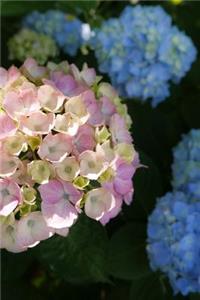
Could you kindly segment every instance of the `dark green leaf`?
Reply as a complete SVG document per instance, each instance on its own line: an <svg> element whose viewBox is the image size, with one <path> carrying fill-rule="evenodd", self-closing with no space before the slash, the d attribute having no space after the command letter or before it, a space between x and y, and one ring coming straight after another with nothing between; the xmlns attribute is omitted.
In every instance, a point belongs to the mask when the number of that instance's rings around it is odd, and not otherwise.
<svg viewBox="0 0 200 300"><path fill-rule="evenodd" d="M21 16L28 13L32 12L34 10L44 11L48 9L53 9L55 4L55 1L33 1L21 0L15 1L6 0L2 1L1 15L4 16Z"/></svg>
<svg viewBox="0 0 200 300"><path fill-rule="evenodd" d="M99 3L99 1L97 0L89 0L83 1L84 0L75 1L77 0L67 1L59 0L57 3L57 7L63 11L64 11L67 13L76 14L74 15L81 14L85 14L86 17L93 14Z"/></svg>
<svg viewBox="0 0 200 300"><path fill-rule="evenodd" d="M71 229L68 237L64 238L59 236L54 237L42 243L39 249L38 258L45 264L60 278L63 278L68 281L77 283L90 282L103 282L107 281L107 246L108 242L106 232L102 225L82 215L79 220Z"/></svg>
<svg viewBox="0 0 200 300"><path fill-rule="evenodd" d="M146 225L141 223L131 223L126 225L117 231L112 237L110 241L109 254L109 271L112 276L119 278L126 279L130 279L141 278L149 273L149 269L147 256L145 246L146 248Z"/></svg>
<svg viewBox="0 0 200 300"><path fill-rule="evenodd" d="M190 300L200 300L200 294L191 294L190 296Z"/></svg>
<svg viewBox="0 0 200 300"><path fill-rule="evenodd" d="M1 292L2 292L1 296L2 296L1 300L11 300L15 299L26 300L44 300L40 295L38 291L31 286L31 285L27 283L22 280L12 280L14 281L3 282Z"/></svg>
<svg viewBox="0 0 200 300"><path fill-rule="evenodd" d="M150 276L148 276L139 280L134 280L132 283L130 292L130 296L129 300L171 300L175 299L172 295L171 291L168 291L163 280L155 273L151 273Z"/></svg>
<svg viewBox="0 0 200 300"><path fill-rule="evenodd" d="M8 252L4 250L2 251L1 252L1 270L2 274L1 279L4 280L18 279L19 278L25 273L33 260L33 257L32 257L30 252L29 251L17 254Z"/></svg>

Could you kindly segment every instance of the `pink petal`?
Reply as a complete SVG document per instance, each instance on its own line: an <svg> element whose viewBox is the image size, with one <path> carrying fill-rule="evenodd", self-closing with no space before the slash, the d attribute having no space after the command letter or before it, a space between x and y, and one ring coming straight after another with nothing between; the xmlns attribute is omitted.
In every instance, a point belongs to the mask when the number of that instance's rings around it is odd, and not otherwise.
<svg viewBox="0 0 200 300"><path fill-rule="evenodd" d="M113 208L109 211L105 213L101 219L99 221L102 223L100 224L106 225L110 220L111 219L117 216L120 212L122 208L122 199L119 197L115 197L115 204Z"/></svg>
<svg viewBox="0 0 200 300"><path fill-rule="evenodd" d="M58 162L63 161L65 157L71 153L72 149L72 144L71 137L68 135L63 133L59 133L54 135L50 134L45 137L39 148L38 153L41 159L45 159L50 161L53 162Z"/></svg>
<svg viewBox="0 0 200 300"><path fill-rule="evenodd" d="M11 136L15 134L17 130L17 127L14 121L5 113L0 113L0 140L6 138L6 137Z"/></svg>
<svg viewBox="0 0 200 300"><path fill-rule="evenodd" d="M81 126L80 126L77 134L73 140L73 152L76 156L87 150L92 150L94 149L96 145L95 136L95 132L92 126L85 124Z"/></svg>
<svg viewBox="0 0 200 300"><path fill-rule="evenodd" d="M0 166L0 176L5 177L7 177L13 175L17 169L20 162L20 160L16 157L8 155L5 153L1 152L0 155L1 159Z"/></svg>
<svg viewBox="0 0 200 300"><path fill-rule="evenodd" d="M42 185L40 185L38 189L39 191L43 202L48 202L46 203L52 204L56 203L62 198L63 194L63 186L61 182L57 180L51 180L47 183Z"/></svg>
<svg viewBox="0 0 200 300"><path fill-rule="evenodd" d="M18 242L24 247L32 247L36 245L41 241L47 239L53 235L53 230L47 226L47 224L44 219L41 212L37 211L36 212L32 212L28 215L24 217L21 218L18 223L17 234L18 232Z"/></svg>
<svg viewBox="0 0 200 300"><path fill-rule="evenodd" d="M128 130L126 126L125 120L118 114L114 114L111 118L110 123L110 130L112 134L112 138L113 142L117 144L118 143L132 143L132 138L129 131Z"/></svg>
<svg viewBox="0 0 200 300"><path fill-rule="evenodd" d="M52 113L50 113L46 114L40 111L32 114L28 117L21 117L20 122L20 129L26 134L32 136L40 134L47 134L53 129L55 122L55 115Z"/></svg>
<svg viewBox="0 0 200 300"><path fill-rule="evenodd" d="M42 210L42 213L48 225L49 226L53 228L59 229L72 226L76 220L78 216L78 214L76 210L72 204L68 201L64 199L63 199L58 202L54 204L50 204L46 202L42 202L41 206Z"/></svg>
<svg viewBox="0 0 200 300"><path fill-rule="evenodd" d="M6 179L0 179L0 215L3 216L8 216L17 206L21 201L22 200L21 191L18 185L13 180L5 178Z"/></svg>
<svg viewBox="0 0 200 300"><path fill-rule="evenodd" d="M62 106L65 99L65 96L55 88L54 88L51 86L46 84L39 87L38 92L38 100L43 108L49 111L53 112L57 112L61 107Z"/></svg>
<svg viewBox="0 0 200 300"><path fill-rule="evenodd" d="M3 101L3 106L6 111L10 117L14 119L18 119L20 115L29 115L34 112L38 111L40 109L40 105L38 100L37 99L37 94L35 86L32 83L28 82L24 82L20 87L20 89L16 91L11 91L6 94Z"/></svg>
<svg viewBox="0 0 200 300"><path fill-rule="evenodd" d="M118 194L123 195L124 195L130 192L133 188L132 180L131 179L129 180L123 180L120 178L116 178L114 181L114 189Z"/></svg>

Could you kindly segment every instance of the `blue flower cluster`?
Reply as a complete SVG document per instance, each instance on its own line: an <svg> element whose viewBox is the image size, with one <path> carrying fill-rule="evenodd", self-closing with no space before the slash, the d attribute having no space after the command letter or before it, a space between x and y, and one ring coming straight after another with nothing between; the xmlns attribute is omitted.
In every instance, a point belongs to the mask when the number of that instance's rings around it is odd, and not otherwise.
<svg viewBox="0 0 200 300"><path fill-rule="evenodd" d="M177 84L190 68L193 61L195 60L197 51L193 44L192 40L182 32L175 26L172 26L172 21L170 16L159 6L144 6L138 5L134 7L128 6L124 9L119 18L112 18L104 22L100 29L95 29L95 36L91 39L90 43L95 52L99 65L100 72L108 73L111 79L112 83L118 90L121 95L128 98L135 97L139 98L144 101L151 97L151 102L154 107L159 103L169 96L169 83L171 81Z"/></svg>
<svg viewBox="0 0 200 300"><path fill-rule="evenodd" d="M184 136L182 140L174 150L173 179L174 192L168 193L157 201L157 204L148 221L148 243L147 250L152 270L160 270L167 275L175 293L181 292L184 296L192 292L196 292L200 293L200 207L200 130L192 130L189 134Z"/></svg>
<svg viewBox="0 0 200 300"><path fill-rule="evenodd" d="M181 292L184 296L192 292L200 292L200 241L200 201L193 202L189 200L188 196L181 192L176 191L176 192L167 194L158 201L155 209L149 218L148 229L148 244L147 249L150 260L150 265L153 270L160 270L165 273L168 277L175 293Z"/></svg>
<svg viewBox="0 0 200 300"><path fill-rule="evenodd" d="M192 129L189 134L185 135L180 143L175 147L174 152L174 162L172 166L173 175L173 179L172 184L174 188L183 191L184 193L191 194L191 196L200 198L200 130L196 129Z"/></svg>
<svg viewBox="0 0 200 300"><path fill-rule="evenodd" d="M82 22L78 19L73 16L69 15L57 10L49 10L48 12L42 13L35 11L25 17L23 21L23 26L31 29L39 33L43 33L51 37L55 40L57 44L63 51L65 53L71 56L75 56L78 50L81 46L83 42L82 35Z"/></svg>

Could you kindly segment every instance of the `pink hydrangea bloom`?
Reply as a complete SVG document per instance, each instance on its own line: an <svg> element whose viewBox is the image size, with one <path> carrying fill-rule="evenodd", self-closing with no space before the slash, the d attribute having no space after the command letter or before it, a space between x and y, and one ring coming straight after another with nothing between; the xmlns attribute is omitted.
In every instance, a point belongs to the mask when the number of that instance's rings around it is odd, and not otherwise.
<svg viewBox="0 0 200 300"><path fill-rule="evenodd" d="M71 183L65 182L61 180L50 180L49 183L39 186L39 190L42 200L42 213L48 225L53 228L58 228L58 229L72 226L76 220L78 216L77 209L73 206L81 199L82 195Z"/></svg>
<svg viewBox="0 0 200 300"><path fill-rule="evenodd" d="M85 64L81 70L65 61L58 64L50 62L45 66L40 66L33 58L28 58L19 69L13 66L7 70L0 68L0 81L2 110L0 114L0 228L1 232L0 247L12 252L20 252L25 251L56 234L66 237L70 232L70 228L82 213L104 225L121 212L123 203L129 205L132 201L134 189L132 178L140 164L138 155L134 148L129 130L131 122L126 105L122 103L117 93L111 85L100 81L101 77L96 75L96 71Z"/></svg>

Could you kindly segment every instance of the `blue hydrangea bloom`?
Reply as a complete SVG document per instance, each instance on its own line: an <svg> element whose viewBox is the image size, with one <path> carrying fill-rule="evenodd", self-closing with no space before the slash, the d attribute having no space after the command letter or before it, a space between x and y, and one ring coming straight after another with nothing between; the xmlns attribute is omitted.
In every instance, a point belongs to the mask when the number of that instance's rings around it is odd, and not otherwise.
<svg viewBox="0 0 200 300"><path fill-rule="evenodd" d="M91 39L90 43L95 52L98 62L100 71L109 75L113 84L118 90L121 96L129 98L136 97L144 101L151 99L152 106L155 106L169 96L170 82L178 83L190 68L192 63L196 57L196 49L193 44L191 39L172 25L171 17L159 6L144 6L138 5L134 7L128 6L124 9L119 18L112 18L104 22L100 28L95 30L95 36Z"/></svg>
<svg viewBox="0 0 200 300"><path fill-rule="evenodd" d="M82 37L82 22L78 19L73 16L69 15L57 10L49 10L48 12L42 13L35 11L25 17L23 21L23 26L27 27L39 33L43 33L52 37L63 51L65 53L72 56L76 55L77 51L81 46L83 42Z"/></svg>
<svg viewBox="0 0 200 300"><path fill-rule="evenodd" d="M174 158L174 162L172 166L173 178L172 184L174 188L182 191L195 197L200 197L200 130L196 129L192 129L187 135L184 135L182 141L175 147L173 152Z"/></svg>
<svg viewBox="0 0 200 300"><path fill-rule="evenodd" d="M179 292L183 295L187 295L191 292L200 292L200 240L200 198L193 199L182 192L177 191L175 192L166 194L166 195L158 200L157 204L148 221L148 241L147 250L151 268L155 271L158 270L162 271L169 279L175 294Z"/></svg>

